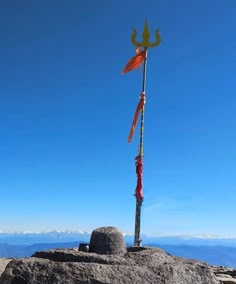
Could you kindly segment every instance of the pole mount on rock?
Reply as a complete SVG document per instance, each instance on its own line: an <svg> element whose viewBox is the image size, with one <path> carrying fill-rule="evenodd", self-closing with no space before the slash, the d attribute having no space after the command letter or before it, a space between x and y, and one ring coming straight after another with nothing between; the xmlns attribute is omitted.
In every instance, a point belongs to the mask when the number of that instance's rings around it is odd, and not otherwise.
<svg viewBox="0 0 236 284"><path fill-rule="evenodd" d="M123 74L132 70L139 67L143 62L143 72L142 91L140 96L140 100L136 109L129 135L128 142L131 142L137 123L139 115L141 115L140 122L140 133L139 144L138 155L135 159L136 170L137 178L137 183L135 193L136 200L135 223L134 246L140 246L141 244L140 232L141 216L141 208L143 200L143 153L144 131L144 116L146 97L146 82L147 64L147 60L148 48L158 46L161 41L159 30L158 28L155 33L156 39L152 44L149 40L150 36L147 19L146 19L142 36L142 41L140 42L136 41L137 32L134 27L133 32L131 38L131 42L137 47L136 52L137 54L129 60L122 72Z"/></svg>

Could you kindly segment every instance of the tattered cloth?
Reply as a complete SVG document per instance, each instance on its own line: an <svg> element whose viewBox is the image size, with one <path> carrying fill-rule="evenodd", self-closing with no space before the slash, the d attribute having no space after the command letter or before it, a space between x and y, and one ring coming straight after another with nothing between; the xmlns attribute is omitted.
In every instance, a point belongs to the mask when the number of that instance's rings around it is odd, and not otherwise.
<svg viewBox="0 0 236 284"><path fill-rule="evenodd" d="M124 74L137 68L140 66L146 57L147 55L147 49L142 50L141 48L137 48L136 51L136 55L131 58L126 65L122 71L122 74Z"/></svg>
<svg viewBox="0 0 236 284"><path fill-rule="evenodd" d="M143 193L142 189L143 185L143 161L141 156L140 155L136 157L136 168L137 180L137 184L135 194L136 194L136 198L141 201L143 200Z"/></svg>
<svg viewBox="0 0 236 284"><path fill-rule="evenodd" d="M128 139L129 144L132 141L133 135L135 131L138 119L139 114L142 110L144 106L146 101L146 97L144 91L140 96L140 100L137 106L133 120L130 131Z"/></svg>

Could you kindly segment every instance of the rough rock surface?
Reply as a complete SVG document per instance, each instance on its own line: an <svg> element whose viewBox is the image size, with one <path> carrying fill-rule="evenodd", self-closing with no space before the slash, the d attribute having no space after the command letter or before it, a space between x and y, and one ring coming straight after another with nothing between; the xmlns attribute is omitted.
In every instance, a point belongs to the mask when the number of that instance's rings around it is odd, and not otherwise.
<svg viewBox="0 0 236 284"><path fill-rule="evenodd" d="M53 250L46 252L37 252L31 258L19 259L15 259L8 264L0 279L0 284L43 284L58 284L101 283L99 284L117 283L130 284L137 283L184 284L217 284L222 283L217 280L211 267L204 263L197 261L174 257L170 256L160 249L145 247L134 247L129 249L124 255L106 255L69 250Z"/></svg>
<svg viewBox="0 0 236 284"><path fill-rule="evenodd" d="M4 271L7 265L12 259L8 258L0 258L0 277L1 275Z"/></svg>
<svg viewBox="0 0 236 284"><path fill-rule="evenodd" d="M218 280L222 282L219 283L226 284L236 284L236 270L234 269L224 267L220 267L214 266L212 269Z"/></svg>
<svg viewBox="0 0 236 284"><path fill-rule="evenodd" d="M103 254L110 255L110 254L117 255L121 255L127 252L126 246L124 241L122 232L118 229L115 227L101 227L94 230L93 231L91 235L89 250L92 252L99 254Z"/></svg>

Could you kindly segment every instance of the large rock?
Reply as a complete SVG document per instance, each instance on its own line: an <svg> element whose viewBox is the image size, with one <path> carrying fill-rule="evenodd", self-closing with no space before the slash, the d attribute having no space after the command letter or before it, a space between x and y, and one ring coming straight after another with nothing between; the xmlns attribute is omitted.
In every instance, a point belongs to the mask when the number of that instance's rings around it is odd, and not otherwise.
<svg viewBox="0 0 236 284"><path fill-rule="evenodd" d="M214 266L212 267L214 274L215 274L217 279L221 281L220 283L225 284L236 284L236 270L231 268L221 267Z"/></svg>
<svg viewBox="0 0 236 284"><path fill-rule="evenodd" d="M126 253L127 252L125 243L123 237L123 235L121 231L115 227L103 227L93 230L90 241L90 252L93 252L99 254L103 254L110 255L112 254L117 255L121 255Z"/></svg>
<svg viewBox="0 0 236 284"><path fill-rule="evenodd" d="M0 258L0 277L1 275L4 271L7 265L12 259L8 258Z"/></svg>
<svg viewBox="0 0 236 284"><path fill-rule="evenodd" d="M23 284L76 284L95 283L114 284L118 283L123 284L147 284L151 283L160 284L218 284L220 283L215 277L211 268L206 264L198 261L188 260L171 256L159 249L144 247L129 248L127 253L123 255L108 255L68 250L54 250L46 252L39 252L30 258L12 260L6 268L0 279L0 284L10 284L14 283Z"/></svg>

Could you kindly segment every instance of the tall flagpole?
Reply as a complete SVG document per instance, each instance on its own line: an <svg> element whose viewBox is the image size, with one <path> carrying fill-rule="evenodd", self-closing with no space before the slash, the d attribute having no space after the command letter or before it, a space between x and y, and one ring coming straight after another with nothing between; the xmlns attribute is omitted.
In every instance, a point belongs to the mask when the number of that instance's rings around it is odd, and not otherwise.
<svg viewBox="0 0 236 284"><path fill-rule="evenodd" d="M138 156L135 159L136 170L137 178L137 184L135 192L136 201L135 220L134 246L140 246L141 244L140 232L141 222L141 210L143 199L143 190L142 192L143 184L143 153L144 131L144 117L146 94L146 84L147 62L147 53L149 47L154 47L160 44L161 39L158 29L155 34L156 38L155 42L150 43L150 34L148 28L148 23L146 19L145 23L144 28L142 35L142 42L137 42L136 40L137 32L134 28L131 38L132 43L137 47L138 47L136 51L137 55L132 58L125 67L122 72L123 74L132 70L138 67L143 61L143 73L142 92L140 96L140 100L135 113L129 136L128 142L131 142L136 126L138 119L139 113L141 114L140 125L140 136Z"/></svg>
<svg viewBox="0 0 236 284"><path fill-rule="evenodd" d="M136 201L135 220L135 227L134 242L134 246L140 246L141 244L140 232L141 222L141 208L143 200L139 198L137 194L135 192ZM145 106L145 100L143 106L141 112L140 131L139 153L139 154L136 158L137 162L139 160L142 167L143 165L143 152L144 132L144 118ZM142 95L145 96L146 89L146 82L147 62L147 58L148 48L145 48L145 56L143 66L143 74L142 91ZM136 161L136 165L137 167L137 163ZM145 97L144 96L144 101L145 99ZM138 171L137 174L138 176Z"/></svg>

